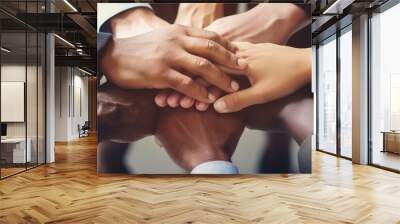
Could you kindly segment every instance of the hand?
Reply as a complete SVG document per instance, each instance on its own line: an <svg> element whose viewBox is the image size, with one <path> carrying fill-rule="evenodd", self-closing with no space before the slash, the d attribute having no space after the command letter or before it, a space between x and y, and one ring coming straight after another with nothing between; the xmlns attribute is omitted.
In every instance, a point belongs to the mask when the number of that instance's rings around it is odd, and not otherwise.
<svg viewBox="0 0 400 224"><path fill-rule="evenodd" d="M180 3L175 23L178 24L198 28L203 28L210 24L216 19L222 17L224 13L224 3ZM208 109L210 103L198 102L200 101L195 102L195 101L192 97L186 96L175 91L171 90L163 90L158 93L155 99L156 104L161 107L169 106L175 108L179 106L186 108L191 108L194 104L199 111L204 111ZM222 93L219 89L211 85L203 79L199 78L194 81L208 89L209 95L214 99L219 98Z"/></svg>
<svg viewBox="0 0 400 224"><path fill-rule="evenodd" d="M164 107L168 106L174 108L181 107L186 109L191 108L194 104L196 109L200 111L204 111L208 109L210 104L198 101L195 101L192 97L186 96L180 93L173 90L163 90L157 93L155 100L156 105L160 107ZM208 89L209 95L212 99L214 101L220 97L223 93L221 90L214 86L212 86L207 82L200 78L196 78L195 82L204 87Z"/></svg>
<svg viewBox="0 0 400 224"><path fill-rule="evenodd" d="M281 4L261 3L254 8L244 13L239 14L218 19L204 29L213 31L232 41L243 41L256 43L265 42L280 44L285 44L292 35L306 25L310 21L305 15L303 10L294 4ZM180 106L184 108L189 108L194 105L200 111L208 110L209 104L204 102L197 102L193 99L191 97L185 96L174 91L162 91L156 95L156 104L161 107L169 106L174 107ZM217 98L223 94L222 91L214 87L211 91Z"/></svg>
<svg viewBox="0 0 400 224"><path fill-rule="evenodd" d="M166 150L172 159L180 166L187 170L191 170L196 166L204 162L217 160L230 161L244 128L243 122L237 114L219 114L212 110L205 112L199 112L193 109L189 110L177 109L166 109L161 112L156 133L156 137L161 144Z"/></svg>
<svg viewBox="0 0 400 224"><path fill-rule="evenodd" d="M111 20L111 27L112 33L114 38L126 38L142 34L153 30L157 28L166 27L170 24L169 23L158 17L149 9L141 7L137 8L134 8L126 11L115 16Z"/></svg>
<svg viewBox="0 0 400 224"><path fill-rule="evenodd" d="M123 143L129 143L149 135L153 134L156 126L156 122L158 114L158 108L154 105L153 100L155 94L155 90L123 90L109 83L108 83L99 87L97 94L97 112L99 129L99 142L108 141Z"/></svg>
<svg viewBox="0 0 400 224"><path fill-rule="evenodd" d="M230 79L231 78L220 70L215 64L222 65L237 70L242 70L246 68L246 64L239 64L238 59L233 53L236 49L233 45L216 34L208 31L176 25L170 25L169 27L155 30L144 34L128 38L110 40L101 58L101 64L106 75L109 81L122 88L130 89L137 88L150 88L163 89L170 88L203 102L213 102L212 97L208 97L208 92L206 88L193 81L192 77L201 77L209 83L227 92L233 92L239 89L238 84Z"/></svg>
<svg viewBox="0 0 400 224"><path fill-rule="evenodd" d="M217 32L225 38L232 41L240 41L256 43L269 42L279 44L285 44L291 36L309 22L309 20L304 13L303 10L294 4L287 3L287 4L282 3L278 4L265 3L261 3L247 12L218 19L206 28L206 30Z"/></svg>
<svg viewBox="0 0 400 224"><path fill-rule="evenodd" d="M180 3L176 19L174 24L178 24L198 28L203 28L207 26L217 19L223 16L224 12L224 3Z"/></svg>
<svg viewBox="0 0 400 224"><path fill-rule="evenodd" d="M248 68L245 74L251 85L249 88L233 93L227 95L219 99L214 103L214 107L217 112L225 113L238 111L248 106L272 101L288 95L294 92L311 81L311 49L300 49L267 43L263 44L237 43L239 47L238 56L246 60L248 64Z"/></svg>
<svg viewBox="0 0 400 224"><path fill-rule="evenodd" d="M288 132L296 140L298 144L302 144L306 138L313 134L313 96L309 86L306 86L287 96L277 100L267 103L251 106L247 108L241 113L245 122L247 128L261 130L276 132Z"/></svg>

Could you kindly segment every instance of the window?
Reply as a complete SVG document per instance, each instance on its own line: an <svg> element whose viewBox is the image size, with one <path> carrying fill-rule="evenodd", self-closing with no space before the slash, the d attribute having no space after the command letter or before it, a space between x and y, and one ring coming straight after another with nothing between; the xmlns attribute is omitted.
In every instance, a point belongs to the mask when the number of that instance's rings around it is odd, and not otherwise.
<svg viewBox="0 0 400 224"><path fill-rule="evenodd" d="M336 153L336 131L336 85L336 78L337 74L336 69L336 36L334 35L319 45L317 50L318 60L318 84L317 88L318 94L318 123L317 127L318 129L317 144L318 149L324 151L332 153Z"/></svg>
<svg viewBox="0 0 400 224"><path fill-rule="evenodd" d="M399 61L400 43L400 31L398 24L400 20L400 3L381 13L375 13L371 19L371 76L370 119L371 123L370 128L370 136L372 143L371 153L370 157L373 164L397 170L400 170L400 81L400 65Z"/></svg>
<svg viewBox="0 0 400 224"><path fill-rule="evenodd" d="M345 157L352 158L352 34L351 25L341 31L341 35L339 39L340 51L339 49L340 55L340 154Z"/></svg>

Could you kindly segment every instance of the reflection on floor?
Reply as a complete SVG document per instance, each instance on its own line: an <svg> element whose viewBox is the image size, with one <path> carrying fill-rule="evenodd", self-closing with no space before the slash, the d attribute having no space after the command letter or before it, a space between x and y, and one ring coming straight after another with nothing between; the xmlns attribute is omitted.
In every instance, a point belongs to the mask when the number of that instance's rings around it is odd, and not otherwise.
<svg viewBox="0 0 400 224"><path fill-rule="evenodd" d="M24 168L1 168L1 177L3 178L14 174L25 170L25 166Z"/></svg>
<svg viewBox="0 0 400 224"><path fill-rule="evenodd" d="M400 170L400 155L398 154L393 153L389 152L374 151L373 156L373 163L378 165L386 167L397 170Z"/></svg>
<svg viewBox="0 0 400 224"><path fill-rule="evenodd" d="M386 223L399 223L400 219L400 193L400 175L395 173L369 166L356 165L347 160L342 159L319 152L313 152L313 175L245 175L226 177L193 176L189 177L177 176L153 176L97 175L96 170L96 139L89 137L69 144L57 145L56 163L39 167L0 181L0 223L139 223Z"/></svg>
<svg viewBox="0 0 400 224"><path fill-rule="evenodd" d="M6 165L6 166L1 168L1 178L4 178L11 175L16 174L18 173L26 170L26 167L29 169L38 165L34 163L29 163L25 166L25 164L11 165Z"/></svg>

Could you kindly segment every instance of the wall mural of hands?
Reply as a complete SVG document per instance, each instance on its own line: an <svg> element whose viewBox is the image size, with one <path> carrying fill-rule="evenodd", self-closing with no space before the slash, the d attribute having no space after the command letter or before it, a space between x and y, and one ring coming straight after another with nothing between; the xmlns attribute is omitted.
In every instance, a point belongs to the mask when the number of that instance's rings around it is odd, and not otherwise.
<svg viewBox="0 0 400 224"><path fill-rule="evenodd" d="M152 127L141 127L137 121L130 125L145 130L146 135L154 134L171 158L180 166L189 171L199 165L212 161L230 161L247 121L255 124L254 120L242 116L251 116L252 111L257 110L257 119L263 119L264 114L268 117L267 121L253 126L266 130L274 125L273 117L289 121L284 124L296 129L298 121L286 119L287 115L277 115L285 111L292 111L304 106L299 98L291 96L298 90L310 82L311 58L309 49L297 49L276 44L285 44L290 37L307 24L308 18L301 7L293 4L260 4L246 12L224 17L224 3L181 3L174 24L170 24L156 16L151 10L140 8L129 10L114 16L110 24L113 38L109 40L101 56L101 67L112 87L123 90L136 92L132 97L136 102L126 105L130 107L139 106L141 99L159 106L155 113L143 116L153 120ZM140 97L141 89L151 91L152 100ZM245 113L232 113L258 104L264 104ZM105 107L99 111L110 118L115 112ZM125 137L122 142L134 141L141 137L135 134ZM269 106L265 103L285 97L285 99ZM106 99L99 104L114 108ZM114 99L107 94L116 91L100 92L109 99ZM110 135L109 139L118 141L118 136ZM301 143L304 139L303 135L296 139ZM307 127L300 130L308 132Z"/></svg>

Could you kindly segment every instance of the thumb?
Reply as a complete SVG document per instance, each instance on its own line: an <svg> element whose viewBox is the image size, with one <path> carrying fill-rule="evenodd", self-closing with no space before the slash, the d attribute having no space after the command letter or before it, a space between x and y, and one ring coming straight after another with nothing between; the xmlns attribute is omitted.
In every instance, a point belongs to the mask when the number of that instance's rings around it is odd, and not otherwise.
<svg viewBox="0 0 400 224"><path fill-rule="evenodd" d="M226 113L235 112L240 110L251 105L257 104L258 102L256 88L255 89L253 85L252 87L236 92L226 95L225 96L218 99L214 104L214 108L217 112L222 113Z"/></svg>

